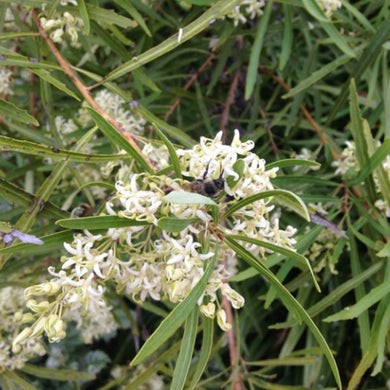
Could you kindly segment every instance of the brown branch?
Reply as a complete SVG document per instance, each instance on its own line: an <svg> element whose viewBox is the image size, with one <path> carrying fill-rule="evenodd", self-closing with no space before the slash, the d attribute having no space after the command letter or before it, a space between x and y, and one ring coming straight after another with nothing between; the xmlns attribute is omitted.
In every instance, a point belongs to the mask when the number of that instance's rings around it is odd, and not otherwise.
<svg viewBox="0 0 390 390"><path fill-rule="evenodd" d="M188 90L199 76L206 68L215 57L215 53L211 53L204 63L201 66L198 70L198 71L193 74L190 79L186 84L183 89ZM167 121L172 114L176 108L180 103L182 96L178 96L176 100L172 105L169 110L164 117L164 120Z"/></svg>
<svg viewBox="0 0 390 390"><path fill-rule="evenodd" d="M233 390L246 390L241 381L241 374L239 370L237 372L235 369L239 361L239 357L237 354L237 346L235 338L233 323L233 319L232 308L230 303L226 296L222 296L222 306L226 313L226 319L227 323L232 324L232 328L226 332L227 336L229 349L230 363L232 370L235 374L233 380Z"/></svg>
<svg viewBox="0 0 390 390"><path fill-rule="evenodd" d="M104 111L96 102L92 97L90 93L88 88L81 82L73 71L70 66L63 57L51 39L46 31L41 26L37 10L35 8L33 11L33 17L38 29L40 35L46 42L57 61L68 77L91 107L95 110L108 122L119 132L124 136L131 145L138 153L142 154L141 150L135 141L133 136L124 131L122 127L119 122L118 122ZM151 163L146 158L146 160L151 167L153 167Z"/></svg>

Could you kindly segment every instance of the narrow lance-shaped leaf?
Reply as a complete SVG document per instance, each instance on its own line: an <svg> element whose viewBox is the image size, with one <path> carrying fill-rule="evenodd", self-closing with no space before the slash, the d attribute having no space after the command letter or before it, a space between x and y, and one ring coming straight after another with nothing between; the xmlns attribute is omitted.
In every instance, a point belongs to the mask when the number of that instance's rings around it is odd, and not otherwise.
<svg viewBox="0 0 390 390"><path fill-rule="evenodd" d="M321 290L316 279L313 271L311 267L310 263L307 258L300 254L292 250L264 241L245 236L241 235L228 235L232 239L239 240L249 242L258 246L266 248L271 250L277 253L279 253L295 260L305 269L310 272L313 282L318 292L322 291Z"/></svg>
<svg viewBox="0 0 390 390"><path fill-rule="evenodd" d="M248 197L241 200L236 203L226 211L222 218L226 218L233 214L238 210L253 202L270 197L274 197L276 201L292 209L298 214L308 221L310 221L310 217L307 208L302 199L290 191L279 189L262 192Z"/></svg>
<svg viewBox="0 0 390 390"><path fill-rule="evenodd" d="M171 161L173 167L175 172L176 178L180 178L182 177L180 164L178 156L177 156L175 148L168 138L165 135L159 128L155 123L153 123L153 127L155 130L157 134L167 148Z"/></svg>
<svg viewBox="0 0 390 390"><path fill-rule="evenodd" d="M183 389L186 382L188 373L193 355L197 330L199 311L198 307L194 307L191 313L188 317L186 321L185 328L182 340L180 351L174 371L174 372L170 389L174 390L178 390Z"/></svg>
<svg viewBox="0 0 390 390"><path fill-rule="evenodd" d="M72 151L39 144L33 142L15 139L0 135L0 150L7 151L11 150L17 152L30 155L35 155L45 157L55 158L73 162L90 163L108 162L111 161L125 158L128 156L118 154L116 155L112 154L108 155L98 154L95 155L90 153L89 154Z"/></svg>
<svg viewBox="0 0 390 390"><path fill-rule="evenodd" d="M341 389L342 386L339 372L333 355L323 336L317 327L303 307L300 304L280 282L272 272L234 239L233 239L226 235L226 243L245 261L252 267L254 268L262 275L276 288L279 297L287 308L295 318L304 322L308 327L317 341L328 361L332 371L338 387Z"/></svg>
<svg viewBox="0 0 390 390"><path fill-rule="evenodd" d="M138 163L141 168L147 172L152 173L153 171L145 159L126 139L121 133L117 130L105 119L96 111L91 108L87 107L88 111L99 128L114 144L123 149Z"/></svg>
<svg viewBox="0 0 390 390"><path fill-rule="evenodd" d="M133 226L139 226L148 225L151 223L144 221L140 221L126 218L122 218L118 216L113 215L107 216L101 215L103 216L95 216L79 218L75 218L63 219L56 221L56 224L62 227L72 229L86 229L91 230L98 229L119 228Z"/></svg>
<svg viewBox="0 0 390 390"><path fill-rule="evenodd" d="M216 18L224 15L231 10L234 6L239 4L242 0L222 0L217 2L198 18L182 29L182 37L180 42L178 42L178 33L162 42L161 44L157 45L120 66L110 73L105 79L105 81L116 79L153 60L168 53L176 47L195 36L209 26L209 23Z"/></svg>
<svg viewBox="0 0 390 390"><path fill-rule="evenodd" d="M2 99L0 99L0 112L2 116L10 118L16 121L24 123L28 125L30 125L39 126L39 122L25 110L21 109L17 107L13 104Z"/></svg>
<svg viewBox="0 0 390 390"><path fill-rule="evenodd" d="M363 125L363 121L360 110L359 105L355 82L353 78L350 83L350 106L351 128L351 132L355 143L356 149L356 155L360 167L364 167L365 165L369 164L369 148L370 140L367 140ZM370 201L374 203L376 198L375 193L375 188L372 176L366 177L365 186Z"/></svg>
<svg viewBox="0 0 390 390"><path fill-rule="evenodd" d="M266 33L270 17L273 5L273 1L268 1L264 13L260 19L259 19L257 31L250 55L248 70L246 80L245 95L245 99L248 100L252 93L258 76L258 68L260 61L260 56L263 44L265 33Z"/></svg>

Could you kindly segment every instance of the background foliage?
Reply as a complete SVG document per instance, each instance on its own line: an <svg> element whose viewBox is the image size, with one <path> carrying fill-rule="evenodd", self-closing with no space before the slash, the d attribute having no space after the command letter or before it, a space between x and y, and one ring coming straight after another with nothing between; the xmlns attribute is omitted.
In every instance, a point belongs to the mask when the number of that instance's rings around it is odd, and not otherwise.
<svg viewBox="0 0 390 390"><path fill-rule="evenodd" d="M152 124L159 126L173 143L189 148L203 136L213 138L220 128L229 142L236 127L243 138L256 141L256 153L272 167L274 162L281 167L273 185L299 194L310 207L321 204L328 211L326 217L347 233L315 224L283 209L281 223L298 227L297 250L310 259L322 292L318 294L308 272L297 270L293 258L280 263L274 254L267 259L267 266L296 298L317 325L335 355L343 385L351 389L384 388L390 379L388 364L389 286L389 224L385 209L374 206L380 198L389 204L390 185L385 163L390 153L390 89L388 55L390 30L388 1L342 1L342 7L327 19L314 0L266 2L263 15L237 24L227 15L240 1L94 1L63 5L56 1L46 4L45 15L68 11L84 21L74 45L70 33L51 46L36 27L43 5L42 1L0 2L0 66L12 72L12 87L2 90L1 112L0 220L12 225L2 225L3 236L13 230L43 238L45 246L26 243L2 244L0 287L26 287L36 283L49 265L56 265L63 252L62 243L72 240L73 231L54 223L68 217L71 209L86 201L97 211L103 203L91 188L106 189L106 198L112 192L115 177L101 178L90 173L109 161L119 160L118 145L135 158L134 146L105 127L98 114L95 119L101 132L80 125L82 101L103 88L122 96L134 116L147 120L143 133L133 134L135 143L158 138ZM119 388L139 388L157 375L168 386L177 381L175 367L181 340L197 332L193 364L200 360L206 368L196 388L324 388L337 386L334 375L307 326L297 323L278 298L275 288L244 261L231 281L246 300L244 308L234 314L234 334L237 358L232 360L224 333L205 320L197 329L198 318L190 314L185 329L172 336L152 359L137 368L127 366L142 344L172 309L171 305L146 302L139 306L129 297L109 294L120 330L85 346L80 340L76 328L69 328L67 338L58 344L48 344L46 356L32 360L20 369L2 371L2 388ZM344 141L355 141L355 160L341 176L332 162L346 159ZM302 147L310 149L306 157L322 164L319 170L309 170L311 166L288 159L302 156ZM75 120L77 126L68 134L61 133L56 117ZM201 348L209 349L210 360L202 362ZM81 154L78 148L90 143L90 154ZM201 333L214 335L214 341L202 339ZM189 387L195 370L190 371L185 388ZM142 159L138 162L143 170L151 169ZM11 10L13 22L9 23L7 9Z"/></svg>

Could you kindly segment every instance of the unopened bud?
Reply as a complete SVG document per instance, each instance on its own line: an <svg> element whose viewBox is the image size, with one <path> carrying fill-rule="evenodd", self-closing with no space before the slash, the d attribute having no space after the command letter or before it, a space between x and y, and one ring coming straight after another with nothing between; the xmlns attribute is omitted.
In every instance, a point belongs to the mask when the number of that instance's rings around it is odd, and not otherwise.
<svg viewBox="0 0 390 390"><path fill-rule="evenodd" d="M12 352L14 353L18 353L22 350L21 349L20 343L30 337L32 333L32 328L30 327L26 327L28 328L24 328L14 339L12 345Z"/></svg>
<svg viewBox="0 0 390 390"><path fill-rule="evenodd" d="M38 303L35 299L31 299L27 301L26 306L32 311L36 313L41 313L45 311L49 308L50 304L48 301L43 301Z"/></svg>
<svg viewBox="0 0 390 390"><path fill-rule="evenodd" d="M226 313L223 309L219 309L217 313L217 322L220 328L224 331L228 331L232 328L231 324L226 321Z"/></svg>
<svg viewBox="0 0 390 390"><path fill-rule="evenodd" d="M200 312L207 317L213 319L215 316L215 309L216 307L214 303L210 302L206 305L201 305L200 308Z"/></svg>

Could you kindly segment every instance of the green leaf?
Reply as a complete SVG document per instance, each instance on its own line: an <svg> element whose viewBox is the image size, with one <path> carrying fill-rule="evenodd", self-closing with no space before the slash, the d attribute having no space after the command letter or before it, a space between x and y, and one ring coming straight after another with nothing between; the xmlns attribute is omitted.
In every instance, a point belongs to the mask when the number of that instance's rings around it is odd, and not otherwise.
<svg viewBox="0 0 390 390"><path fill-rule="evenodd" d="M254 42L251 50L248 68L245 86L245 100L248 100L252 94L258 75L258 68L260 61L260 56L263 44L264 39L267 29L270 18L273 5L273 1L268 1L264 13L259 20L256 34Z"/></svg>
<svg viewBox="0 0 390 390"><path fill-rule="evenodd" d="M192 148L194 146L195 142L191 137L178 128L175 127L168 124L155 115L150 111L145 108L144 106L140 105L137 110L138 113L151 123L155 124L157 126L165 131L170 135L172 139L176 139L184 146L188 148Z"/></svg>
<svg viewBox="0 0 390 390"><path fill-rule="evenodd" d="M384 246L377 254L378 257L390 257L390 241L388 241Z"/></svg>
<svg viewBox="0 0 390 390"><path fill-rule="evenodd" d="M310 216L306 206L299 196L290 191L279 189L262 192L248 197L239 201L229 208L221 218L226 218L233 214L238 210L244 207L249 204L261 199L272 197L274 197L277 202L282 205L290 208L299 215L308 221L310 221Z"/></svg>
<svg viewBox="0 0 390 390"><path fill-rule="evenodd" d="M22 188L8 181L6 181L0 178L0 196L5 200L10 203L15 203L20 206L24 208L32 204L36 201L36 197L34 195L27 192ZM67 212L60 210L58 206L57 206L51 202L46 202L43 209L41 210L42 216L53 218L65 218L68 214Z"/></svg>
<svg viewBox="0 0 390 390"><path fill-rule="evenodd" d="M167 195L163 197L164 200L171 203L182 204L206 204L215 206L218 204L215 202L210 198L197 193L193 193L181 190L179 191L173 191L171 192Z"/></svg>
<svg viewBox="0 0 390 390"><path fill-rule="evenodd" d="M20 390L18 389L25 390L37 390L37 387L34 386L25 380L25 379L18 375L16 371L4 369L1 374L0 379L0 384L3 384L2 388L5 389Z"/></svg>
<svg viewBox="0 0 390 390"><path fill-rule="evenodd" d="M140 67L132 71L134 78L135 79L136 79L144 85L151 89L154 92L161 92L160 88L157 85L151 78L147 76L143 68Z"/></svg>
<svg viewBox="0 0 390 390"><path fill-rule="evenodd" d="M11 224L9 222L1 221L0 222L0 232L3 233L8 233L12 232L13 229Z"/></svg>
<svg viewBox="0 0 390 390"><path fill-rule="evenodd" d="M186 298L175 307L167 317L163 320L155 331L146 341L138 353L131 362L131 365L136 365L140 363L145 359L152 354L174 334L194 309L198 300L203 294L214 267L217 255L217 253L208 263L204 274Z"/></svg>
<svg viewBox="0 0 390 390"><path fill-rule="evenodd" d="M306 310L311 318L317 316L328 308L334 304L334 302L339 302L345 295L354 290L364 282L377 273L383 268L383 263L379 262L373 265L359 274L348 280L333 290L327 295L319 301ZM293 326L297 324L297 320L290 320L285 322L284 322L273 325L269 328L277 329L281 329Z"/></svg>
<svg viewBox="0 0 390 390"><path fill-rule="evenodd" d="M88 12L86 4L84 0L78 0L77 5L78 3L78 7L80 14L80 15L83 21L83 29L86 36L87 34L87 37L90 33L90 21Z"/></svg>
<svg viewBox="0 0 390 390"><path fill-rule="evenodd" d="M362 76L375 60L382 51L382 46L387 40L390 34L390 24L385 20L370 41L367 41L366 48L361 54L355 67L349 72L358 83ZM328 116L328 118L325 127L328 127L336 115L344 108L344 104L350 90L350 78L344 85L336 100L332 109Z"/></svg>
<svg viewBox="0 0 390 390"><path fill-rule="evenodd" d="M198 34L209 27L209 22L228 13L233 7L241 2L241 0L220 0L211 7L198 18L182 29L182 38L180 42L178 42L178 33L167 39L158 45L157 45L127 62L121 65L109 74L104 80L107 81L113 80L133 71L135 69L158 58L172 50Z"/></svg>
<svg viewBox="0 0 390 390"><path fill-rule="evenodd" d="M297 261L302 267L310 273L314 284L318 292L322 292L319 286L313 271L311 267L310 263L306 257L290 249L285 248L265 241L241 235L229 235L229 238L242 241L248 242L261 247L272 250L274 252L279 253L287 257Z"/></svg>
<svg viewBox="0 0 390 390"><path fill-rule="evenodd" d="M94 230L99 229L120 228L132 226L137 226L150 225L150 223L145 221L140 221L132 219L124 218L117 216L90 216L92 217L75 218L63 219L56 221L56 224L62 227L70 229L81 229Z"/></svg>
<svg viewBox="0 0 390 390"><path fill-rule="evenodd" d="M87 109L92 118L101 131L110 139L112 143L120 148L125 150L139 165L143 170L149 173L153 173L153 170L146 161L144 157L132 146L122 134L118 131L105 119L96 111L91 108L87 107Z"/></svg>
<svg viewBox="0 0 390 390"><path fill-rule="evenodd" d="M189 3L194 5L203 6L211 5L216 1L214 0L187 0L186 3Z"/></svg>
<svg viewBox="0 0 390 390"><path fill-rule="evenodd" d="M58 78L52 76L49 71L45 69L31 68L30 70L38 76L43 80L47 81L55 87L62 91L76 100L79 101L81 100L75 93L68 88L67 88L65 84L58 80Z"/></svg>
<svg viewBox="0 0 390 390"><path fill-rule="evenodd" d="M109 162L110 161L126 158L127 156L122 154L96 155L89 153L88 154L65 150L54 147L39 144L28 141L19 140L0 135L0 151L13 151L25 154L61 159L72 162L89 163Z"/></svg>
<svg viewBox="0 0 390 390"><path fill-rule="evenodd" d="M87 10L90 18L99 23L109 24L107 25L113 24L123 28L124 29L131 28L135 28L138 24L133 20L118 14L114 10L105 8L101 8L92 4L87 4Z"/></svg>
<svg viewBox="0 0 390 390"><path fill-rule="evenodd" d="M363 376L371 367L376 357L380 354L374 372L378 370L378 365L383 364L384 358L384 351L386 344L386 337L388 333L388 329L390 320L390 296L388 296L378 305L378 309L376 310L373 325L370 334L370 338L368 343L368 347L353 374L348 384L347 390L353 390L358 388Z"/></svg>
<svg viewBox="0 0 390 390"><path fill-rule="evenodd" d="M390 139L386 139L383 143L368 160L363 167L354 178L348 181L348 186L352 186L360 184L371 174L372 174L375 169L383 163L383 162L390 153Z"/></svg>
<svg viewBox="0 0 390 390"><path fill-rule="evenodd" d="M62 69L59 65L43 60L38 61L36 58L28 57L24 56L13 51L3 46L0 46L0 54L2 54L1 65L4 66L16 66L29 69L30 71L34 71L36 69L49 69L62 71Z"/></svg>
<svg viewBox="0 0 390 390"><path fill-rule="evenodd" d="M92 380L96 378L96 376L83 372L66 369L55 369L38 366L27 363L23 365L21 371L22 371L28 374L36 377L54 380L63 381L69 381L69 378L72 378L72 381L85 381Z"/></svg>
<svg viewBox="0 0 390 390"><path fill-rule="evenodd" d="M266 170L269 170L276 167L280 168L291 167L299 166L316 167L321 167L321 164L315 161L310 160L300 159L290 158L292 159L286 159L280 160L270 163L266 165Z"/></svg>
<svg viewBox="0 0 390 390"><path fill-rule="evenodd" d="M2 99L0 99L0 113L2 116L11 118L16 121L24 123L28 125L30 125L39 126L39 122L25 110L19 108L12 103L9 102Z"/></svg>
<svg viewBox="0 0 390 390"><path fill-rule="evenodd" d="M343 2L342 6L352 14L364 27L364 28L372 34L375 34L376 30L375 28L364 15L365 14L360 13L357 8L352 4L351 4L347 1L343 1Z"/></svg>
<svg viewBox="0 0 390 390"><path fill-rule="evenodd" d="M189 225L197 222L201 220L197 218L182 219L170 217L163 217L158 220L158 221L157 225L162 229L168 232L180 232L187 228Z"/></svg>
<svg viewBox="0 0 390 390"><path fill-rule="evenodd" d="M354 52L350 47L343 36L342 37L339 31L338 31L334 25L328 22L320 22L320 24L322 28L329 36L332 41L343 53L352 58L356 58L356 54Z"/></svg>
<svg viewBox="0 0 390 390"><path fill-rule="evenodd" d="M199 309L195 306L187 319L181 345L180 351L174 371L171 384L170 389L174 390L178 390L183 389L186 381L192 358L194 350L196 336L197 334L197 328L199 313Z"/></svg>
<svg viewBox="0 0 390 390"><path fill-rule="evenodd" d="M388 294L390 293L390 284L387 280L374 288L355 304L340 311L323 319L323 321L327 322L331 322L343 320L347 320L355 318L382 299Z"/></svg>
<svg viewBox="0 0 390 390"><path fill-rule="evenodd" d="M329 19L326 17L324 13L315 0L302 0L304 7L309 13L312 16L319 21L329 23Z"/></svg>
<svg viewBox="0 0 390 390"><path fill-rule="evenodd" d="M278 296L289 311L298 321L303 321L308 327L317 341L328 361L335 379L338 387L341 389L342 386L340 376L337 365L332 353L323 336L317 327L303 307L300 304L291 294L279 281L275 275L263 264L237 242L236 240L226 236L226 243L245 261L252 267L254 268L272 284L278 292Z"/></svg>
<svg viewBox="0 0 390 390"><path fill-rule="evenodd" d="M153 36L146 24L142 16L137 10L129 1L119 0L115 0L114 2L119 6L123 8L140 26L149 37Z"/></svg>
<svg viewBox="0 0 390 390"><path fill-rule="evenodd" d="M351 132L355 143L356 151L356 156L358 161L359 167L364 167L370 163L369 156L369 149L372 143L370 139L367 139L369 135L364 131L363 121L360 110L359 105L355 82L354 79L351 79L350 88L350 102ZM376 197L376 192L374 182L371 174L366 180L364 184L368 195L369 200L374 204Z"/></svg>
<svg viewBox="0 0 390 390"><path fill-rule="evenodd" d="M338 57L333 61L321 66L321 68L311 74L310 76L303 80L297 85L293 88L287 93L282 96L283 100L294 96L303 91L322 79L326 76L351 60L351 55L344 55Z"/></svg>
<svg viewBox="0 0 390 390"><path fill-rule="evenodd" d="M170 141L154 122L153 124L152 122L153 127L155 130L157 134L167 148L175 174L176 179L177 178L182 178L181 168L179 159L176 153L176 149Z"/></svg>
<svg viewBox="0 0 390 390"><path fill-rule="evenodd" d="M282 71L290 58L291 54L293 39L292 12L292 6L288 4L282 4L283 13L284 17L283 30L282 46L280 55L279 60L279 65L278 67L280 71Z"/></svg>
<svg viewBox="0 0 390 390"><path fill-rule="evenodd" d="M193 390L197 384L207 366L211 353L213 345L214 324L214 320L204 316L202 317L203 325L203 333L202 344L200 352L194 373L189 386L188 387L189 390Z"/></svg>

